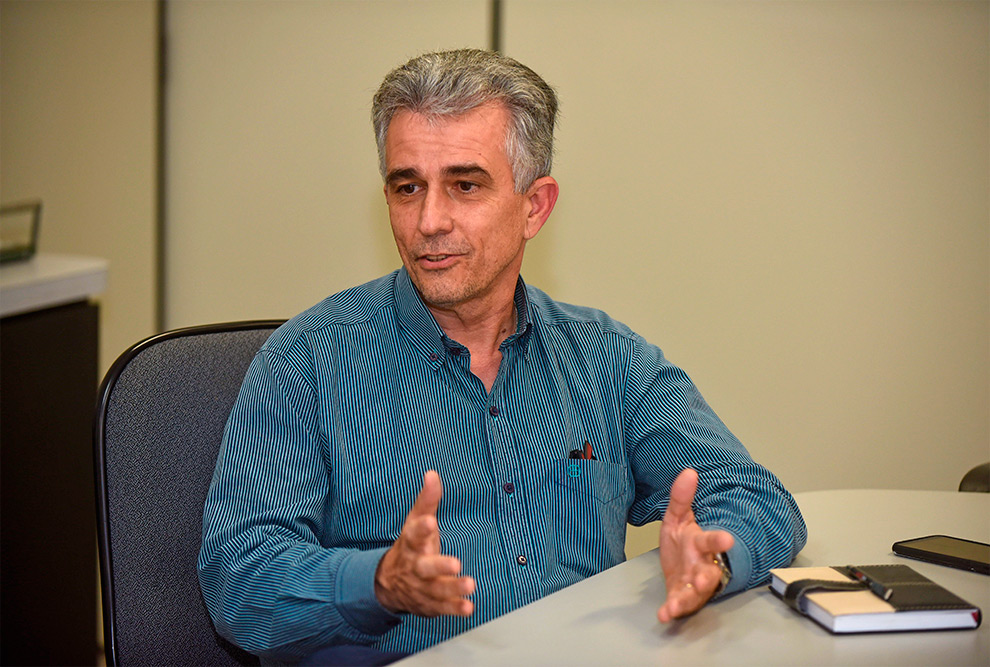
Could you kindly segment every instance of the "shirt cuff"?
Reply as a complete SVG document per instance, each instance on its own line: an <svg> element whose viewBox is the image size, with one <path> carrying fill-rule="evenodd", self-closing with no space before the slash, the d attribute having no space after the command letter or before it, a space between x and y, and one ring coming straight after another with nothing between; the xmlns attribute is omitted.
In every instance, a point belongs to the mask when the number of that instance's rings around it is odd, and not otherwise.
<svg viewBox="0 0 990 667"><path fill-rule="evenodd" d="M381 635L400 623L401 617L382 607L375 594L375 574L379 563L388 547L366 551L356 550L347 555L338 568L335 586L335 604L342 617L355 629L368 635Z"/></svg>
<svg viewBox="0 0 990 667"><path fill-rule="evenodd" d="M719 597L746 589L752 574L752 563L749 551L742 542L739 537L733 534L734 544L726 554L728 562L732 575L726 587L720 592Z"/></svg>

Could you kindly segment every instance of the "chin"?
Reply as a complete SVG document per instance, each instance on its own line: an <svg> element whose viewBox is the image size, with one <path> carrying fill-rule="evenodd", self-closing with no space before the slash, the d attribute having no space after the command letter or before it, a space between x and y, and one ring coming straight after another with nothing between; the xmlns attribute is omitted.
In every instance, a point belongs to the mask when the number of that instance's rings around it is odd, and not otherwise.
<svg viewBox="0 0 990 667"><path fill-rule="evenodd" d="M465 300L467 290L462 286L437 276L426 276L410 274L417 289L424 302L433 307L444 308L452 307Z"/></svg>
<svg viewBox="0 0 990 667"><path fill-rule="evenodd" d="M465 296L450 291L442 290L424 291L420 289L420 294L423 300L426 304L435 308L448 309L455 307L466 300Z"/></svg>

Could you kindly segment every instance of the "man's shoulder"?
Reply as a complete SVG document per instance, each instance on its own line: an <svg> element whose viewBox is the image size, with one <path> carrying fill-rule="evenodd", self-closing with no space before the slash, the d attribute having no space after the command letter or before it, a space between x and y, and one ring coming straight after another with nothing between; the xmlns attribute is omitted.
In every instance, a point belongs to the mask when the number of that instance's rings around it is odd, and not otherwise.
<svg viewBox="0 0 990 667"><path fill-rule="evenodd" d="M572 304L555 300L540 289L527 285L527 294L533 313L532 317L544 326L573 329L577 328L606 335L611 335L630 340L641 340L640 336L623 323L615 319L600 309Z"/></svg>
<svg viewBox="0 0 990 667"><path fill-rule="evenodd" d="M395 281L398 271L360 285L349 288L331 295L290 319L277 330L265 345L267 349L277 351L292 347L301 339L329 330L353 327L367 322L378 316L383 310L393 308L395 299L394 294Z"/></svg>

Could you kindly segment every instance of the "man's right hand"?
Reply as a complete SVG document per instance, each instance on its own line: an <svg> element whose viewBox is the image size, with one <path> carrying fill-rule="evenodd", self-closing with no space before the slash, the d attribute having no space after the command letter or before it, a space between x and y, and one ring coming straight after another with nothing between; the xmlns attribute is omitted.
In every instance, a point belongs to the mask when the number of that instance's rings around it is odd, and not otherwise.
<svg viewBox="0 0 990 667"><path fill-rule="evenodd" d="M475 591L475 583L472 577L460 576L461 563L458 558L441 554L439 529L436 516L442 493L441 481L437 472L430 470L425 473L422 488L404 523L400 536L379 562L375 577L375 593L383 607L394 613L408 613L429 617L441 615L470 616L474 609L473 603L465 598Z"/></svg>

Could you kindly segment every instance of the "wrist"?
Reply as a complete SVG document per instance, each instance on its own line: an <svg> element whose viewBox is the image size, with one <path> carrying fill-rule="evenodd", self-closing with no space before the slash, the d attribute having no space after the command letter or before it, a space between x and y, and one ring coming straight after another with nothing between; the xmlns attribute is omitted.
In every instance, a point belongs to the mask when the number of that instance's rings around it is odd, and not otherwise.
<svg viewBox="0 0 990 667"><path fill-rule="evenodd" d="M389 549L382 557L379 562L375 571L374 578L374 593L378 602L384 609L393 614L397 614L402 613L397 600L389 573L392 571L391 564L394 557L393 549Z"/></svg>

